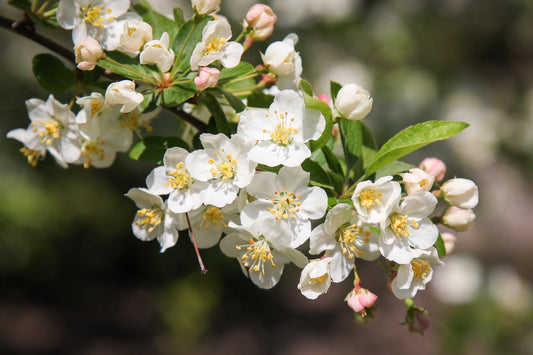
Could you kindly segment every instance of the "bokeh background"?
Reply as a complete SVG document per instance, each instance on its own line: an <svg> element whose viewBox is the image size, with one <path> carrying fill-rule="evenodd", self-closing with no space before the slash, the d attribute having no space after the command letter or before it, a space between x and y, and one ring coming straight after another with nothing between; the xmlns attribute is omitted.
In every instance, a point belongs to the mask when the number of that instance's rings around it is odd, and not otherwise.
<svg viewBox="0 0 533 355"><path fill-rule="evenodd" d="M352 313L343 300L351 288L350 281L335 285L315 302L305 299L296 288L300 272L289 266L278 285L270 291L259 290L240 273L238 265L215 248L201 251L209 272L202 277L189 239L181 238L176 246L160 255L157 243L142 243L131 234L130 225L136 208L124 195L131 187L142 186L153 164L133 162L125 155L119 156L112 168L86 170L76 165L64 171L50 158L32 169L18 151L21 145L14 140L0 139L0 353L19 354L75 353L80 354L379 354L402 353L447 354L533 354L533 223L533 186L533 4L530 0L489 1L485 0L274 0L267 2L279 16L271 41L283 39L290 32L298 33L305 77L319 93L329 93L329 78L344 84L356 81L372 93L375 108L364 122L374 130L380 144L405 126L428 119L468 121L472 126L450 141L432 145L404 159L414 165L427 156L436 156L448 164L448 179L455 175L475 180L481 189L476 224L471 230L459 234L454 254L446 258L447 265L437 271L429 289L416 295L415 303L430 310L432 324L424 336L409 333L403 322L406 307L386 290L385 278L377 264L360 262L358 266L364 285L379 295L377 319L364 326L354 322ZM39 87L31 72L31 56L47 51L38 45L0 28L0 137L11 129L28 126L24 100L33 97L44 99L49 95ZM222 13L234 23L234 33L252 2L247 0L222 0ZM169 13L172 6L191 7L188 1L152 1L160 11ZM70 34L38 27L43 32L70 47ZM174 130L179 126L174 117L162 116L160 129ZM17 20L22 14L1 1L0 13ZM269 43L259 44L250 50L256 53Z"/></svg>

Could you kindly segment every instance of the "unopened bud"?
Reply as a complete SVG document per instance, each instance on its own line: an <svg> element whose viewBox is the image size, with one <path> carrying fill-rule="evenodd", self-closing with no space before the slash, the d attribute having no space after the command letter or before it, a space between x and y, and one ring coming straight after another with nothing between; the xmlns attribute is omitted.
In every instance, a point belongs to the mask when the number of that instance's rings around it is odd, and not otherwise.
<svg viewBox="0 0 533 355"><path fill-rule="evenodd" d="M405 185L406 193L409 195L418 192L425 191L429 191L433 185L435 178L431 175L422 170L417 168L409 169L409 173L401 174Z"/></svg>
<svg viewBox="0 0 533 355"><path fill-rule="evenodd" d="M251 28L250 37L254 40L263 40L272 34L277 17L269 6L262 4L256 4L252 6L246 15L243 26L246 28Z"/></svg>
<svg viewBox="0 0 533 355"><path fill-rule="evenodd" d="M440 160L436 158L426 158L419 164L419 168L431 175L435 177L436 181L442 181L445 175L446 171L446 166L443 161Z"/></svg>
<svg viewBox="0 0 533 355"><path fill-rule="evenodd" d="M198 91L202 91L210 87L215 87L217 83L220 72L217 68L204 67L200 67L198 75L194 78L194 82Z"/></svg>
<svg viewBox="0 0 533 355"><path fill-rule="evenodd" d="M467 209L471 209L475 207L478 203L478 188L476 184L471 180L462 178L454 178L456 179L451 179L444 183L441 188L441 194L444 199L449 203L460 208Z"/></svg>
<svg viewBox="0 0 533 355"><path fill-rule="evenodd" d="M347 301L349 307L358 313L365 314L365 308L369 308L372 307L377 299L377 296L371 292L367 289L361 287L359 283L356 283L354 289L346 296L345 301Z"/></svg>
<svg viewBox="0 0 533 355"><path fill-rule="evenodd" d="M450 255L453 251L457 240L456 236L451 233L441 233L441 237L444 243L445 251L446 251L446 255Z"/></svg>
<svg viewBox="0 0 533 355"><path fill-rule="evenodd" d="M369 92L356 84L349 84L342 87L339 91L335 100L335 108L341 116L350 120L361 120L371 111L373 99L370 96Z"/></svg>
<svg viewBox="0 0 533 355"><path fill-rule="evenodd" d="M88 36L83 41L79 43L74 47L75 55L75 60L77 64L78 69L86 71L89 70L93 70L96 65L96 62L104 56L103 50L98 41L93 38Z"/></svg>
<svg viewBox="0 0 533 355"><path fill-rule="evenodd" d="M462 209L455 206L450 206L445 212L442 218L443 224L457 231L465 231L469 229L473 224L475 220L476 216L471 209Z"/></svg>

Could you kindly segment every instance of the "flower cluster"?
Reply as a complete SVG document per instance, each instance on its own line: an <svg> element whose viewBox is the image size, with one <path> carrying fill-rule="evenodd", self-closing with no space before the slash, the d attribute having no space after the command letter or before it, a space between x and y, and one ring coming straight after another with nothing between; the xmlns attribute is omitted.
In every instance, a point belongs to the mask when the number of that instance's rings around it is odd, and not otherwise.
<svg viewBox="0 0 533 355"><path fill-rule="evenodd" d="M46 101L31 99L25 102L31 122L27 128L11 130L7 136L23 143L21 150L33 167L49 152L63 168L71 164L100 168L111 166L117 153L129 151L131 159L152 161L157 164L146 178L146 187L131 188L126 195L138 206L132 225L133 234L142 241L158 240L162 252L178 243L179 231L187 231L195 247L202 249L219 245L222 253L237 260L243 273L260 288L269 289L278 284L287 263L302 269L297 287L306 298L314 299L327 292L332 283L341 283L354 273L354 289L345 297L349 307L364 317L378 297L362 285L356 267L358 260L380 260L385 266L390 291L399 299L411 299L430 282L434 267L443 264L439 259L452 249L457 237L448 233L440 234L437 223L462 232L474 223L479 191L473 181L457 177L441 184L447 168L436 158L425 159L417 168L398 160L418 147L453 136L468 126L462 122L430 121L404 129L379 148L363 119L371 112L373 100L369 92L354 82L344 85L331 81L331 94L315 96L311 84L302 79L302 59L297 51L298 35L292 34L270 44L259 56L263 62L255 66L241 59L256 41L266 40L272 33L277 18L272 9L264 4L253 5L243 19L241 33L234 38L229 21L217 14L221 0L192 0L194 17L186 21L181 11L174 11L174 21L158 13L142 2L131 8L129 0L60 0L57 9L57 25L72 31L76 70L91 72L71 75L74 94L69 104L63 104L50 95ZM192 126L170 133L173 137L143 136L161 107L174 113ZM450 205L441 216L433 215L440 199ZM38 73L41 81L56 80L44 71ZM313 258L309 259L303 251L304 246ZM199 255L202 271L206 271Z"/></svg>

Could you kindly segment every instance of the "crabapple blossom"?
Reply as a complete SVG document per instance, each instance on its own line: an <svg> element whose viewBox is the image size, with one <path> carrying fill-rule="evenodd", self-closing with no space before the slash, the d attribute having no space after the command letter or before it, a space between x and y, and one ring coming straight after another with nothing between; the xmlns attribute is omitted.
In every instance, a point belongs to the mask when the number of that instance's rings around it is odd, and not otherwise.
<svg viewBox="0 0 533 355"><path fill-rule="evenodd" d="M341 116L350 120L360 120L367 116L371 109L373 100L370 96L369 92L357 84L347 84L341 88L337 94L335 101L335 107Z"/></svg>
<svg viewBox="0 0 533 355"><path fill-rule="evenodd" d="M186 160L186 164L192 177L196 180L208 182L203 194L204 204L219 207L226 205L234 201L240 189L245 187L251 182L254 175L257 164L248 158L247 153L251 144L239 135L233 135L231 139L222 133L215 135L206 133L199 136L204 149L195 151L189 154Z"/></svg>
<svg viewBox="0 0 533 355"><path fill-rule="evenodd" d="M356 188L351 198L361 221L372 224L377 224L382 223L386 220L394 206L398 204L401 197L401 188L398 182L392 181L392 176L383 176L373 183L369 180L363 181L357 184Z"/></svg>
<svg viewBox="0 0 533 355"><path fill-rule="evenodd" d="M478 188L476 184L471 180L462 178L456 178L446 181L441 187L441 195L446 201L452 205L456 206L463 209L471 209L475 207L478 203Z"/></svg>
<svg viewBox="0 0 533 355"><path fill-rule="evenodd" d="M144 98L142 94L135 91L135 83L130 80L124 80L112 83L107 87L105 95L105 105L122 105L120 112L125 113L133 111L139 104L143 102Z"/></svg>
<svg viewBox="0 0 533 355"><path fill-rule="evenodd" d="M350 308L357 313L365 314L365 308L369 308L373 306L378 297L367 289L361 287L359 282L356 282L353 290L346 296L345 300Z"/></svg>
<svg viewBox="0 0 533 355"><path fill-rule="evenodd" d="M174 246L178 238L178 231L188 228L186 222L181 216L171 213L160 196L150 193L147 189L141 188L132 188L124 195L134 201L138 209L132 224L133 234L139 239L143 241L150 241L157 238L161 248L160 252L164 252L167 248Z"/></svg>
<svg viewBox="0 0 533 355"><path fill-rule="evenodd" d="M355 257L367 260L376 260L380 255L377 243L378 239L378 235L366 226L359 224L357 215L353 213L351 206L344 203L339 203L327 212L325 221L314 229L311 234L310 241L310 254L318 254L327 250L329 255L332 259L330 265L330 273L331 277L334 282L341 282L348 277L354 266Z"/></svg>
<svg viewBox="0 0 533 355"><path fill-rule="evenodd" d="M319 260L312 260L302 269L300 280L297 287L306 298L311 299L315 299L322 294L327 292L331 284L331 279L329 275L329 264L332 258L326 257Z"/></svg>
<svg viewBox="0 0 533 355"><path fill-rule="evenodd" d="M319 111L306 108L302 97L297 92L290 90L284 90L276 95L268 110L264 109L247 109L240 114L240 120L237 132L257 142L251 149L248 154L251 159L261 164L272 166L283 165L292 167L301 165L303 161L311 155L310 149L304 144L309 141L318 139L321 135L325 128L325 119Z"/></svg>
<svg viewBox="0 0 533 355"><path fill-rule="evenodd" d="M261 55L264 63L272 73L277 75L276 85L280 90L287 89L297 89L298 84L303 69L300 55L295 50L295 46L298 41L298 36L294 32L285 37L283 41L274 42L268 46L264 54Z"/></svg>
<svg viewBox="0 0 533 355"><path fill-rule="evenodd" d="M221 0L192 0L192 6L195 11L199 14L208 14L212 12L217 11L220 5Z"/></svg>
<svg viewBox="0 0 533 355"><path fill-rule="evenodd" d="M105 103L105 97L101 93L93 92L88 96L81 97L76 99L76 103L82 108L76 116L76 123L81 124L87 123L90 120L101 113L103 111L108 108Z"/></svg>
<svg viewBox="0 0 533 355"><path fill-rule="evenodd" d="M262 4L254 4L249 10L246 15L243 24L243 28L251 30L250 35L253 40L263 40L272 34L274 27L277 18L273 11L269 6Z"/></svg>
<svg viewBox="0 0 533 355"><path fill-rule="evenodd" d="M184 213L199 208L203 202L203 194L207 186L207 182L198 181L191 177L186 160L189 154L185 149L178 147L173 147L166 150L163 159L164 165L157 167L151 171L146 180L146 184L150 192L155 194L162 195L170 194L167 201L169 209L174 213Z"/></svg>
<svg viewBox="0 0 533 355"><path fill-rule="evenodd" d="M48 151L62 167L67 167L67 163L71 163L77 160L80 155L81 150L75 120L75 115L70 110L69 106L61 103L55 99L53 95L50 95L46 102L37 98L30 99L25 102L31 122L27 129L21 128L9 131L6 138L12 138L21 142L25 145L20 151L27 157L29 164L35 167L39 159L43 158Z"/></svg>
<svg viewBox="0 0 533 355"><path fill-rule="evenodd" d="M401 204L394 207L386 221L382 226L382 230L378 240L379 249L382 255L389 260L402 264L407 264L414 258L419 257L424 249L431 247L436 241L438 237L438 229L427 216L432 213L437 203L437 199L429 192L418 192L405 197Z"/></svg>
<svg viewBox="0 0 533 355"><path fill-rule="evenodd" d="M432 187L435 180L434 176L422 170L417 168L409 169L409 173L405 173L401 174L403 181L405 185L406 193L411 194L422 191L429 191Z"/></svg>
<svg viewBox="0 0 533 355"><path fill-rule="evenodd" d="M81 70L92 70L96 67L96 62L103 57L104 53L102 48L98 42L93 37L87 36L83 41L79 43L74 47L75 57L75 61L77 64L77 68Z"/></svg>
<svg viewBox="0 0 533 355"><path fill-rule="evenodd" d="M436 181L443 181L446 171L446 165L440 160L436 158L426 158L419 164L419 168L431 175L434 176Z"/></svg>
<svg viewBox="0 0 533 355"><path fill-rule="evenodd" d="M214 87L217 85L218 79L220 72L221 71L216 68L207 67L203 67L199 69L198 76L194 78L194 82L198 91L202 91L210 87Z"/></svg>
<svg viewBox="0 0 533 355"><path fill-rule="evenodd" d="M476 216L471 209L462 209L455 206L450 206L445 212L442 217L443 224L457 231L465 231L469 229L473 224L475 220Z"/></svg>
<svg viewBox="0 0 533 355"><path fill-rule="evenodd" d="M266 211L270 214L273 224L279 224L290 232L290 246L294 248L299 246L311 236L311 224L310 220L319 219L325 214L327 207L327 196L324 190L318 186L308 187L310 175L299 166L294 167L282 167L277 174L270 172L261 172L256 174L250 184L246 189L247 193L256 199L244 207L241 214L241 220L253 220L262 211Z"/></svg>
<svg viewBox="0 0 533 355"><path fill-rule="evenodd" d="M225 68L232 68L238 65L244 50L243 46L239 43L234 41L229 41L232 35L230 23L224 18L218 18L220 19L211 21L204 27L202 35L202 41L198 43L194 49L190 59L191 70L198 70L199 67L206 66L218 60Z"/></svg>
<svg viewBox="0 0 533 355"><path fill-rule="evenodd" d="M143 21L132 20L124 21L123 29L122 33L120 37L120 45L119 50L129 55L134 57L138 55L143 47L146 43L153 40L153 31L151 26L147 23Z"/></svg>
<svg viewBox="0 0 533 355"><path fill-rule="evenodd" d="M419 290L424 290L428 282L432 280L433 271L432 267L437 266L442 264L438 257L437 251L433 246L422 252L419 256L413 259L408 263L399 265L396 276L391 284L391 290L396 297L400 299L410 298L414 297Z"/></svg>
<svg viewBox="0 0 533 355"><path fill-rule="evenodd" d="M299 251L290 247L287 242L290 238L289 232L280 224L273 223L268 211L260 211L255 219L241 219L242 226L238 226L232 223L228 225L236 231L229 234L220 241L220 247L223 253L228 256L237 258L241 266L244 273L249 276L253 283L259 287L265 289L273 288L279 280L283 272L284 264L291 262L302 269L307 263L307 258Z"/></svg>
<svg viewBox="0 0 533 355"><path fill-rule="evenodd" d="M169 36L167 32L164 32L161 36L160 40L151 40L145 44L139 58L140 64L155 64L163 72L168 72L172 66L174 61L174 53L172 49L169 49Z"/></svg>

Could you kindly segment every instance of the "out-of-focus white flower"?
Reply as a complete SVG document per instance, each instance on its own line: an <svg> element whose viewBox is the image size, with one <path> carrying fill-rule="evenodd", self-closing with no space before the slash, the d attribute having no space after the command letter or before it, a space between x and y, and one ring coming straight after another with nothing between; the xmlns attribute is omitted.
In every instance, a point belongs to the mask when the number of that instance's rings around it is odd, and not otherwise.
<svg viewBox="0 0 533 355"><path fill-rule="evenodd" d="M440 191L442 196L446 201L452 205L456 206L463 209L471 209L475 207L478 203L479 196L478 195L478 188L476 184L471 180L462 178L455 178L447 181L443 184Z"/></svg>
<svg viewBox="0 0 533 355"><path fill-rule="evenodd" d="M248 109L241 113L237 132L258 143L249 151L248 156L256 162L270 166L284 165L292 167L300 165L303 161L311 155L311 150L304 144L310 140L315 140L320 137L325 127L325 119L319 111L306 108L303 99L297 92L290 90L283 90L277 95L268 110L262 109Z"/></svg>
<svg viewBox="0 0 533 355"><path fill-rule="evenodd" d="M298 36L292 32L291 34L287 35L284 40L271 43L267 48L264 54L261 55L264 63L272 73L277 75L276 85L280 90L287 89L296 89L303 69L300 55L295 50L295 46L298 41Z"/></svg>
<svg viewBox="0 0 533 355"><path fill-rule="evenodd" d="M190 59L191 70L197 70L202 66L207 66L215 61L219 60L222 65L227 68L233 68L239 64L244 49L242 45L234 41L229 41L232 35L230 23L224 18L219 18L218 20L214 20L207 23L203 30L202 37L202 41L196 45Z"/></svg>
<svg viewBox="0 0 533 355"><path fill-rule="evenodd" d="M446 166L444 162L439 159L435 158L425 158L419 165L419 169L420 169L433 176L434 176L436 181L442 181L445 175L446 171Z"/></svg>
<svg viewBox="0 0 533 355"><path fill-rule="evenodd" d="M347 84L342 87L337 94L335 101L335 107L336 109L342 117L352 120L360 120L367 116L371 109L373 100L370 96L369 92L357 84Z"/></svg>
<svg viewBox="0 0 533 355"><path fill-rule="evenodd" d="M526 280L522 279L512 267L507 265L500 265L491 269L488 276L488 287L489 295L503 308L508 311L518 314L527 314L533 305L533 293L531 287Z"/></svg>
<svg viewBox="0 0 533 355"><path fill-rule="evenodd" d="M107 87L105 95L105 101L106 105L123 105L119 112L125 113L133 111L144 99L144 97L142 94L135 91L135 83L130 80L124 80L112 83Z"/></svg>
<svg viewBox="0 0 533 355"><path fill-rule="evenodd" d="M165 153L163 159L164 165L155 168L148 176L146 180L146 184L150 192L160 195L164 195L169 194L167 202L169 209L174 213L184 213L199 208L203 202L204 191L207 186L207 182L197 181L190 176L186 159L189 153L185 149L178 147L171 147Z"/></svg>
<svg viewBox="0 0 533 355"><path fill-rule="evenodd" d="M330 256L322 259L310 261L302 270L300 280L297 287L306 298L311 299L315 299L322 294L327 292L331 284L331 279L329 275L329 264L331 260Z"/></svg>
<svg viewBox="0 0 533 355"><path fill-rule="evenodd" d="M192 0L192 6L195 11L199 14L208 14L218 10L220 5L221 0Z"/></svg>
<svg viewBox="0 0 533 355"><path fill-rule="evenodd" d="M229 234L221 240L220 247L223 253L228 256L237 258L241 266L244 273L249 276L253 283L259 287L265 289L269 289L275 286L281 277L284 268L284 264L291 262L302 269L307 263L307 258L302 253L295 249L290 248L287 242L290 238L289 231L280 224L273 224L268 211L261 211L254 220L250 219L242 220L242 226L237 226L231 223L228 226L237 230L233 233Z"/></svg>
<svg viewBox="0 0 533 355"><path fill-rule="evenodd" d="M198 76L194 78L194 82L198 91L202 91L210 87L214 87L217 85L220 72L217 68L203 67L199 71Z"/></svg>
<svg viewBox="0 0 533 355"><path fill-rule="evenodd" d="M361 220L366 223L375 224L383 223L389 215L392 208L398 204L401 197L401 188L398 182L392 181L392 176L386 176L379 179L374 183L369 180L358 183L354 192L352 199L355 208Z"/></svg>
<svg viewBox="0 0 533 355"><path fill-rule="evenodd" d="M118 38L111 38L116 36L116 26L118 26L117 20L125 15L130 6L130 0L60 0L58 5L57 14L57 20L59 25L64 29L73 30L72 35L73 41L75 45L81 42L88 36L95 38L106 50L114 50L118 44Z"/></svg>
<svg viewBox="0 0 533 355"><path fill-rule="evenodd" d="M75 121L75 116L70 110L69 105L58 102L51 94L46 102L35 98L26 101L26 106L31 123L26 130L21 128L9 131L6 138L12 138L22 142L25 146L20 150L27 158L29 163L33 166L49 152L55 159L58 164L66 168L68 163L76 161L80 155L80 144Z"/></svg>
<svg viewBox="0 0 533 355"><path fill-rule="evenodd" d="M174 246L178 238L178 230L182 230L187 228L187 224L181 217L170 212L160 196L151 193L147 190L143 188L131 188L125 196L133 200L139 210L137 212L132 225L132 229L135 236L139 239L145 241L149 241L156 238L161 246L161 252L163 252L168 248Z"/></svg>
<svg viewBox="0 0 533 355"><path fill-rule="evenodd" d="M457 239L455 235L451 233L441 233L441 237L443 240L446 253L446 255L450 255L453 251L454 250Z"/></svg>
<svg viewBox="0 0 533 355"><path fill-rule="evenodd" d="M435 179L434 176L429 174L422 170L417 168L409 169L409 173L401 174L403 179L404 184L407 194L411 194L422 191L429 191L433 185Z"/></svg>
<svg viewBox="0 0 533 355"><path fill-rule="evenodd" d="M446 266L436 270L432 285L436 295L442 302L454 304L462 304L472 301L481 287L483 276L483 268L479 261L473 257L468 255L452 255L446 258Z"/></svg>
<svg viewBox="0 0 533 355"><path fill-rule="evenodd" d="M378 243L381 254L386 258L399 264L408 264L414 258L416 258L423 254L423 249L428 249L436 242L439 233L437 228L428 217L433 211L437 203L437 199L429 192L418 192L418 193L407 195L399 206L395 206L384 225L379 238Z"/></svg>
<svg viewBox="0 0 533 355"><path fill-rule="evenodd" d="M299 166L294 167L282 167L277 174L270 172L261 172L255 175L246 190L249 195L253 196L257 199L245 206L241 214L241 221L248 217L251 221L261 211L268 211L272 218L274 223L282 226L290 232L291 236L289 242L291 247L296 248L305 242L311 235L311 220L319 219L325 214L327 207L327 195L323 189L317 186L309 187L310 174Z"/></svg>
<svg viewBox="0 0 533 355"><path fill-rule="evenodd" d="M277 17L269 6L262 4L255 4L250 8L245 17L243 25L244 29L249 28L251 29L250 35L253 40L263 40L272 34Z"/></svg>
<svg viewBox="0 0 533 355"><path fill-rule="evenodd" d="M153 39L152 28L149 24L143 21L132 20L124 21L123 31L120 37L120 45L119 50L128 54L132 56L137 56L145 44Z"/></svg>
<svg viewBox="0 0 533 355"><path fill-rule="evenodd" d="M348 204L340 203L329 210L326 216L324 223L319 225L312 231L310 239L310 253L316 255L328 249L328 254L332 259L330 265L330 273L331 277L334 282L341 282L347 278L354 266L355 258L360 258L364 260L376 260L380 255L377 243L378 239L378 235L366 226L360 224L357 215L353 213L352 209Z"/></svg>
<svg viewBox="0 0 533 355"><path fill-rule="evenodd" d="M442 218L443 224L457 231L465 231L469 229L475 222L476 216L472 210L468 209L462 209L455 206L450 206L445 212Z"/></svg>
<svg viewBox="0 0 533 355"><path fill-rule="evenodd" d="M87 36L83 41L79 43L74 47L75 55L75 61L77 64L77 68L81 70L93 70L96 65L96 62L103 57L104 53L102 48L98 42L94 38Z"/></svg>
<svg viewBox="0 0 533 355"><path fill-rule="evenodd" d="M433 271L432 267L437 266L442 264L438 257L437 251L433 246L412 260L407 264L400 264L397 273L397 275L391 283L391 290L396 297L400 299L411 298L415 296L419 290L424 290L428 282L431 281L433 275Z"/></svg>
<svg viewBox="0 0 533 355"><path fill-rule="evenodd" d="M350 308L357 313L365 314L365 308L369 308L373 306L378 297L367 289L361 287L358 281L353 290L346 296L345 300Z"/></svg>
<svg viewBox="0 0 533 355"><path fill-rule="evenodd" d="M107 107L105 104L105 97L101 94L97 92L93 92L88 96L81 97L76 99L76 103L82 107L76 116L76 123L81 124L86 123L97 115L101 113Z"/></svg>
<svg viewBox="0 0 533 355"><path fill-rule="evenodd" d="M151 40L145 44L139 58L141 64L153 64L157 65L159 69L163 72L169 71L173 64L174 60L174 53L172 49L169 49L169 36L167 32L164 32L162 35L160 40Z"/></svg>

